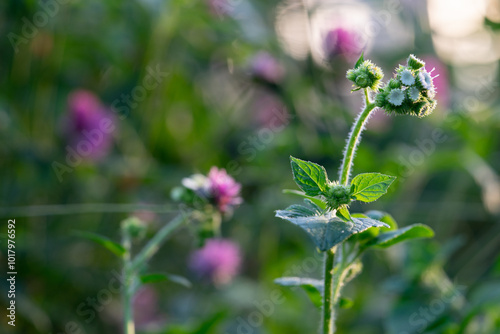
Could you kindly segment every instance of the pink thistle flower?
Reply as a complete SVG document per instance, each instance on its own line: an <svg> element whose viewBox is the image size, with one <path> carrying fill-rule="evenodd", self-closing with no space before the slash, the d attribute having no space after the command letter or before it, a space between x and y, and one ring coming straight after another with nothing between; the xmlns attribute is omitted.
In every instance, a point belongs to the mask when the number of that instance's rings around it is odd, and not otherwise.
<svg viewBox="0 0 500 334"><path fill-rule="evenodd" d="M216 285L223 285L229 283L238 273L241 262L241 257L239 248L236 244L229 240L223 239L208 239L204 247L198 250L191 255L190 262L190 269L194 272L201 278L207 279Z"/></svg>
<svg viewBox="0 0 500 334"><path fill-rule="evenodd" d="M112 133L108 131L109 126L102 126L106 123L109 125L109 122L114 123L114 118L112 114L102 106L101 102L93 93L83 90L76 90L71 93L68 98L68 108L69 113L66 127L66 131L69 143L72 148L76 150L81 146L85 146L86 150L82 155L86 158L92 160L99 160L108 154L112 146Z"/></svg>
<svg viewBox="0 0 500 334"><path fill-rule="evenodd" d="M209 185L209 191L210 195L214 198L216 204L221 212L225 213L232 210L233 207L238 205L242 203L242 199L239 195L241 185L235 181L232 177L228 175L225 169L219 169L216 167L212 167L208 175Z"/></svg>

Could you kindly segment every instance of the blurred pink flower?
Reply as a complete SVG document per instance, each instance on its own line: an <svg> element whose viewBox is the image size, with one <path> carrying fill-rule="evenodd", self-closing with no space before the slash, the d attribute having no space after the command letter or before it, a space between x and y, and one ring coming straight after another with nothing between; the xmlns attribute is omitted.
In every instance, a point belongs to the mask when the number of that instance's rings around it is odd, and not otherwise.
<svg viewBox="0 0 500 334"><path fill-rule="evenodd" d="M230 211L233 207L238 205L242 203L242 199L239 195L241 185L235 181L232 177L228 175L225 169L219 169L216 167L212 167L208 175L210 193L214 198L217 205L220 211L224 213Z"/></svg>
<svg viewBox="0 0 500 334"><path fill-rule="evenodd" d="M145 328L153 324L156 324L162 320L159 314L158 303L158 297L155 289L149 286L143 286L135 293L132 303L133 304L134 320L137 328Z"/></svg>
<svg viewBox="0 0 500 334"><path fill-rule="evenodd" d="M195 174L187 178L182 179L182 184L184 187L192 190L199 196L213 202L222 213L230 213L234 207L242 203L242 199L239 195L241 185L235 181L232 177L228 175L225 169L219 169L215 166L210 169L208 176L200 174Z"/></svg>
<svg viewBox="0 0 500 334"><path fill-rule="evenodd" d="M442 63L440 59L434 56L424 56L420 58L426 63L425 68L428 72L432 71L433 83L436 88L436 99L438 102L437 108L448 109L450 105L450 87L448 71L446 65Z"/></svg>
<svg viewBox="0 0 500 334"><path fill-rule="evenodd" d="M255 98L253 104L253 108L256 120L261 126L268 128L273 131L280 131L280 129L289 124L291 117L285 105L279 98L274 95L264 92L258 92Z"/></svg>
<svg viewBox="0 0 500 334"><path fill-rule="evenodd" d="M363 44L361 43L359 35L355 30L349 30L339 27L336 28L328 31L324 39L324 48L326 56L331 60L338 56L342 56L346 58L346 60L351 60L358 57L361 53L363 48Z"/></svg>
<svg viewBox="0 0 500 334"><path fill-rule="evenodd" d="M251 70L253 75L258 78L262 79L271 83L279 83L283 79L284 75L284 69L273 56L266 52L261 51L255 55L251 62Z"/></svg>
<svg viewBox="0 0 500 334"><path fill-rule="evenodd" d="M236 244L229 240L221 239L208 239L205 246L192 254L190 260L190 269L200 277L209 280L216 285L221 285L229 283L238 273L241 262L241 257L239 248Z"/></svg>
<svg viewBox="0 0 500 334"><path fill-rule="evenodd" d="M99 160L108 154L112 146L112 131L108 130L114 127L114 117L101 103L99 99L91 92L84 90L75 90L68 97L68 118L66 126L66 132L70 146L75 150L84 151L83 157L92 160ZM81 150L80 147L85 147L85 150Z"/></svg>
<svg viewBox="0 0 500 334"><path fill-rule="evenodd" d="M206 0L212 14L219 16L221 19L223 16L227 16L231 14L234 9L234 5L227 0Z"/></svg>

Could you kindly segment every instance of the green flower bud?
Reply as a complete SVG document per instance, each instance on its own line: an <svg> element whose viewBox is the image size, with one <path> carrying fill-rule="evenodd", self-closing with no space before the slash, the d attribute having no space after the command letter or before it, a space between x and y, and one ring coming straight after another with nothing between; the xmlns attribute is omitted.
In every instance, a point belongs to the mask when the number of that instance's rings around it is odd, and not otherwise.
<svg viewBox="0 0 500 334"><path fill-rule="evenodd" d="M407 66L411 69L413 70L417 70L425 66L425 62L416 57L412 54L411 53L407 60Z"/></svg>
<svg viewBox="0 0 500 334"><path fill-rule="evenodd" d="M346 78L353 82L353 92L360 89L369 88L373 90L377 90L383 77L383 73L381 69L373 64L371 61L363 59L363 54L356 64L355 68L351 69L347 71Z"/></svg>
<svg viewBox="0 0 500 334"><path fill-rule="evenodd" d="M401 82L399 80L392 78L391 78L388 83L388 86L392 89L397 89L401 87Z"/></svg>
<svg viewBox="0 0 500 334"><path fill-rule="evenodd" d="M348 205L352 201L351 196L350 187L344 186L339 184L335 182L328 184L326 193L324 194L326 198L328 206L332 209L336 209L343 205Z"/></svg>
<svg viewBox="0 0 500 334"><path fill-rule="evenodd" d="M127 234L133 238L135 238L140 239L144 237L147 230L147 224L138 218L136 217L130 217L121 222L121 226L122 230Z"/></svg>

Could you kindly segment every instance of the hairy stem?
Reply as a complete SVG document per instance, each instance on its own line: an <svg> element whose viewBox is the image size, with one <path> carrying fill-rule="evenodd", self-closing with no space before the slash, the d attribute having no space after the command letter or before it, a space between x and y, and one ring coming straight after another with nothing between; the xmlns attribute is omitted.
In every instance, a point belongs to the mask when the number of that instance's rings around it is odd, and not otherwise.
<svg viewBox="0 0 500 334"><path fill-rule="evenodd" d="M376 105L370 101L367 90L365 88L365 94L366 104L364 109L358 116L351 129L346 147L345 149L340 172L340 183L346 186L349 182L349 179L353 163L353 161L356 150L361 138L361 134L369 118L370 114L374 109Z"/></svg>
<svg viewBox="0 0 500 334"><path fill-rule="evenodd" d="M330 334L334 333L334 315L333 311L331 307L333 304L332 300L334 287L333 286L334 265L335 259L334 249L330 249L325 254L325 259L324 282L324 290L323 313L323 328L322 333L326 334Z"/></svg>
<svg viewBox="0 0 500 334"><path fill-rule="evenodd" d="M322 328L322 334L331 334L335 333L335 326L336 308L340 298L340 294L347 266L347 256L344 244L335 251L334 249L327 251L325 256L323 314ZM344 185L348 185L354 157L356 150L361 138L361 134L369 118L370 114L374 109L375 105L370 99L367 89L365 89L365 95L366 105L353 124L345 150L340 173L340 183Z"/></svg>

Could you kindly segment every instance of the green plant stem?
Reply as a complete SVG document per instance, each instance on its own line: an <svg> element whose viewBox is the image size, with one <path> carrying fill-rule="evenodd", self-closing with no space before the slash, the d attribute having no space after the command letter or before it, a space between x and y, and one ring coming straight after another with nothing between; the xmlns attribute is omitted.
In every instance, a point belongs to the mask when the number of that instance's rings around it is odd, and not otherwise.
<svg viewBox="0 0 500 334"><path fill-rule="evenodd" d="M170 222L162 227L154 236L135 257L131 263L131 269L136 271L148 260L157 252L161 245L166 239L170 233L187 221L187 214L181 213Z"/></svg>
<svg viewBox="0 0 500 334"><path fill-rule="evenodd" d="M365 107L356 120L353 125L350 132L349 137L344 153L340 174L340 183L346 186L349 182L349 179L353 163L353 161L356 150L361 138L361 134L369 118L370 114L374 109L376 105L370 101L367 90L365 88L365 95L366 103Z"/></svg>
<svg viewBox="0 0 500 334"><path fill-rule="evenodd" d="M340 298L340 293L348 266L346 264L347 254L343 243L342 246L334 250L327 251L325 256L323 314L322 325L323 327L322 334L331 334L335 333L335 328L336 308ZM353 124L345 150L340 173L340 183L344 185L348 185L354 157L356 150L361 138L361 134L369 118L370 114L376 106L370 99L367 88L365 90L365 97L366 105Z"/></svg>
<svg viewBox="0 0 500 334"><path fill-rule="evenodd" d="M133 284L135 280L135 274L133 269L131 266L131 238L127 231L123 231L122 244L125 249L125 253L123 255L123 266L124 286L122 290L122 294L124 311L123 323L124 329L124 334L135 334L135 327L133 315L133 307L132 302L133 298L134 290Z"/></svg>
<svg viewBox="0 0 500 334"><path fill-rule="evenodd" d="M333 304L332 300L334 287L333 286L334 283L333 278L334 274L334 270L335 248L328 250L325 254L324 284L323 318L323 334L329 334L334 333L334 314L331 307Z"/></svg>

